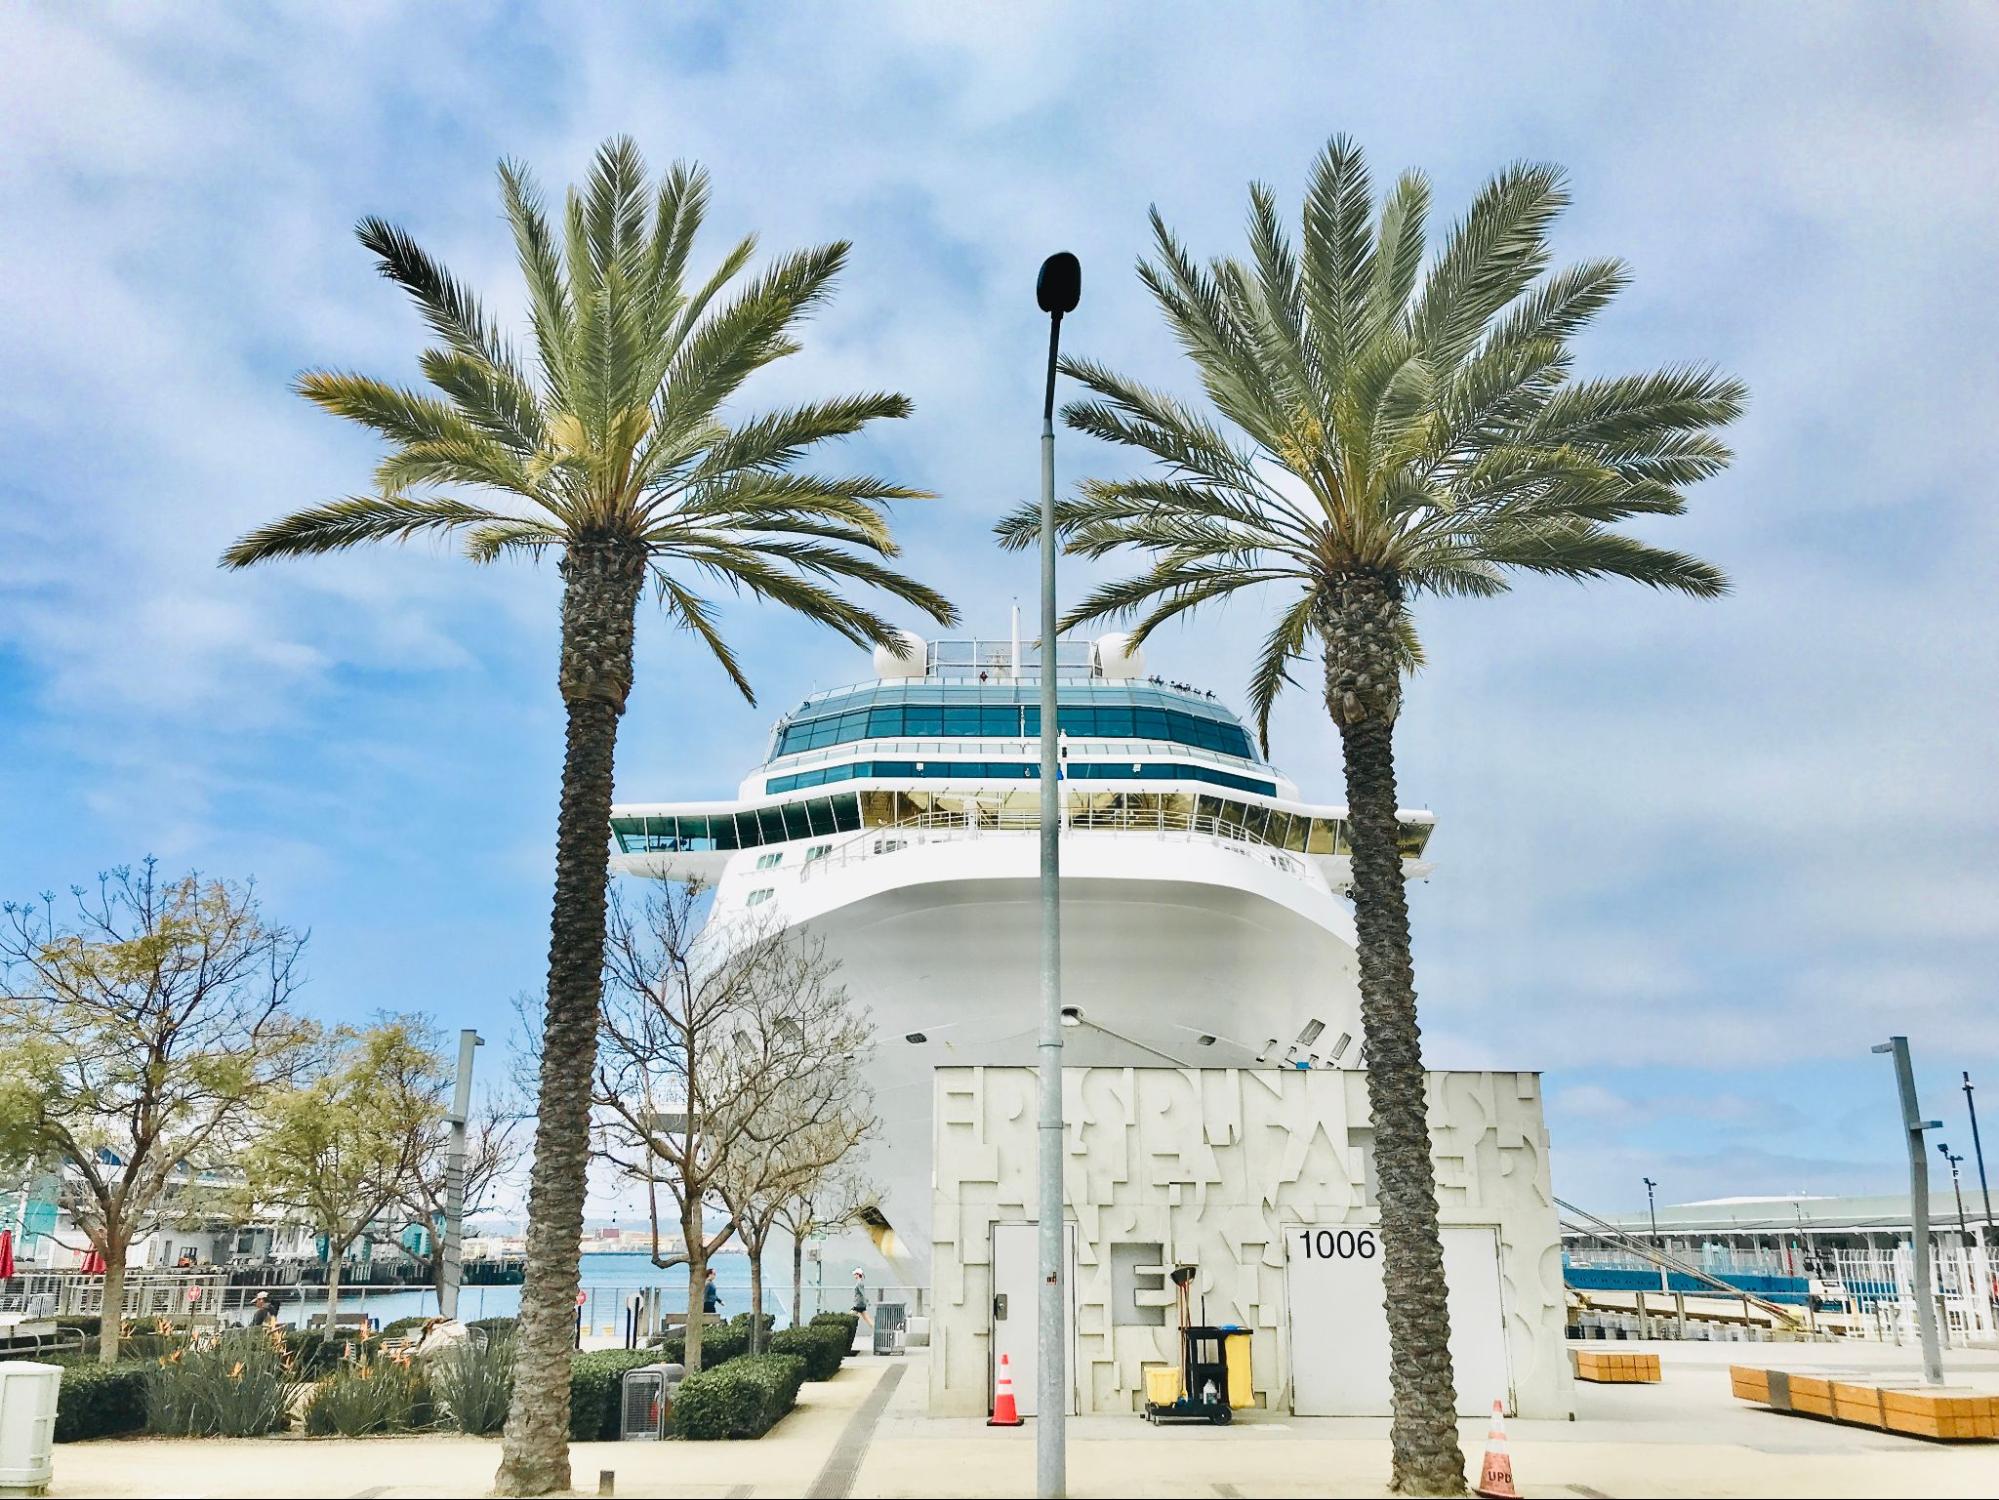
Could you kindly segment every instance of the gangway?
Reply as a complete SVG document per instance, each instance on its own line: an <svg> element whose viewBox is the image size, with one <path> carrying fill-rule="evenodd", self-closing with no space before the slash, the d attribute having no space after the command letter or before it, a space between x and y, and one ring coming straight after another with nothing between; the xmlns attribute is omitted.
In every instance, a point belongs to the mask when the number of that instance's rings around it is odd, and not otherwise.
<svg viewBox="0 0 1999 1500"><path fill-rule="evenodd" d="M1771 1316L1773 1329L1779 1317L1794 1331L1804 1329L1806 1324L1795 1311L1731 1284L1668 1252L1651 1245L1613 1224L1557 1197L1553 1200L1560 1211L1575 1217L1561 1219L1562 1227L1608 1241L1620 1249L1667 1271L1685 1276L1715 1289L1727 1299L1763 1310Z"/></svg>

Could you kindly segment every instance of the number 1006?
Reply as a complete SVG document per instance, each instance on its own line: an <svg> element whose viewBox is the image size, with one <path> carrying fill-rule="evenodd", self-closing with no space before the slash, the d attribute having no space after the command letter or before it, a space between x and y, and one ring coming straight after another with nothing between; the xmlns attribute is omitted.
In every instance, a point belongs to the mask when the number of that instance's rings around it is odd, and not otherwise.
<svg viewBox="0 0 1999 1500"><path fill-rule="evenodd" d="M1352 1230L1308 1229L1300 1232L1306 1259L1370 1259L1375 1257L1378 1247L1374 1230Z"/></svg>

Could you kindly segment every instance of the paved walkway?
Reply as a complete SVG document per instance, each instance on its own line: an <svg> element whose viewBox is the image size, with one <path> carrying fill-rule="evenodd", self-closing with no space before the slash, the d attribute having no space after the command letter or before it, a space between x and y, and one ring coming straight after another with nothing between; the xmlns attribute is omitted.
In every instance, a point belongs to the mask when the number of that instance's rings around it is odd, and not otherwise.
<svg viewBox="0 0 1999 1500"><path fill-rule="evenodd" d="M1516 1478L1525 1496L1991 1496L1999 1493L1999 1446L1934 1444L1770 1413L1731 1399L1726 1365L1747 1360L1879 1379L1914 1379L1910 1352L1866 1346L1694 1345L1621 1345L1661 1353L1666 1377L1659 1386L1578 1387L1576 1422L1510 1421L1508 1429ZM595 1494L599 1470L613 1470L617 1495L675 1497L1007 1496L1033 1493L1034 1428L990 1429L977 1420L925 1416L928 1368L920 1352L905 1359L856 1358L835 1381L805 1386L799 1409L757 1443L578 1444L571 1451L579 1493ZM58 1447L55 1496L427 1496L484 1494L497 1464L497 1442L453 1436L361 1440L120 1440ZM1131 1415L1072 1418L1069 1427L1070 1494L1088 1496L1371 1496L1386 1493L1387 1421L1245 1415L1229 1428L1154 1428ZM1950 1355L1946 1372L1955 1383L1999 1391L1999 1351ZM1465 1448L1475 1475L1486 1429L1482 1420L1464 1425Z"/></svg>

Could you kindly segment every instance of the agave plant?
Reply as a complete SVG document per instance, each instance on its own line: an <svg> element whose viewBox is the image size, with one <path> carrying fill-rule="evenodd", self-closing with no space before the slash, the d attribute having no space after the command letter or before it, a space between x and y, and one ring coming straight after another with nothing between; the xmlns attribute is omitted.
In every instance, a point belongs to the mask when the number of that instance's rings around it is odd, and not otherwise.
<svg viewBox="0 0 1999 1500"><path fill-rule="evenodd" d="M445 1349L431 1364L430 1382L447 1418L456 1429L469 1435L483 1435L499 1430L505 1420L513 1388L514 1341L510 1335L495 1335L482 1342L471 1338Z"/></svg>
<svg viewBox="0 0 1999 1500"><path fill-rule="evenodd" d="M1323 658L1322 698L1342 737L1361 993L1378 1176L1393 1397L1393 1484L1400 1490L1456 1495L1464 1486L1397 821L1393 736L1406 674L1422 661L1411 606L1423 596L1491 598L1523 571L1579 580L1614 577L1708 598L1726 588L1715 567L1620 531L1619 522L1680 514L1685 487L1720 470L1731 457L1714 433L1742 410L1742 385L1700 367L1600 379L1574 379L1571 340L1628 281L1620 262L1596 259L1550 275L1549 228L1568 200L1561 172L1546 165L1514 165L1487 184L1426 266L1429 187L1421 174L1405 173L1377 206L1360 148L1336 137L1315 163L1295 249L1267 186L1250 188L1250 259L1197 262L1154 209L1155 261L1140 261L1139 275L1187 355L1218 418L1085 359L1062 365L1092 396L1064 409L1070 427L1139 452L1152 466L1138 477L1088 480L1056 510L1067 550L1096 558L1135 549L1146 565L1088 595L1064 624L1135 616L1134 644L1179 615L1249 589L1275 595L1279 616L1249 677L1249 700L1267 752L1271 706L1303 657ZM1039 509L1023 506L998 527L1004 545L1024 548L1038 535Z"/></svg>
<svg viewBox="0 0 1999 1500"><path fill-rule="evenodd" d="M389 445L369 492L303 509L246 535L224 554L228 567L430 535L457 534L473 561L555 553L564 582L558 683L569 719L558 828L548 982L514 1401L498 1488L531 1495L568 1488L568 1372L587 1159L589 1091L601 995L613 767L618 725L631 689L636 608L648 588L668 618L697 638L746 697L755 698L702 587L717 582L790 610L857 643L907 649L888 620L848 596L851 585L878 590L948 624L956 613L941 596L884 563L898 553L884 510L926 493L872 477L798 473L809 449L911 411L905 396L882 392L845 395L748 418L725 410L750 375L797 350L798 325L827 298L850 248L840 241L787 255L731 293L757 252L754 236L738 241L703 280L687 274L710 188L701 169L676 165L652 188L636 145L619 138L601 148L589 178L553 224L529 173L513 162L500 166L501 195L528 293L533 351L525 355L504 338L472 292L392 224L366 218L357 231L387 277L410 295L439 342L421 357L431 393L344 372L311 371L298 382L305 398L380 435Z"/></svg>

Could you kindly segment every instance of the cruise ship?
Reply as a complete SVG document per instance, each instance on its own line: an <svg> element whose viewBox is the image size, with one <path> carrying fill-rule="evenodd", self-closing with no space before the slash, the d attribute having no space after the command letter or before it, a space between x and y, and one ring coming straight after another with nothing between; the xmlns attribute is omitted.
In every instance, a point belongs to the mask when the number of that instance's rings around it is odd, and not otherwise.
<svg viewBox="0 0 1999 1500"><path fill-rule="evenodd" d="M1016 628L1007 639L907 639L905 655L877 647L869 680L810 695L777 723L765 758L730 801L623 803L614 808L615 866L626 875L699 878L714 888L712 919L723 932L778 925L822 938L852 998L870 1011L878 1034L873 1077L882 1127L867 1166L881 1193L868 1238L828 1250L829 1260L851 1254L873 1283L921 1290L930 1284L931 1069L947 1064L1033 1065L1040 1013L1038 859L1041 652ZM1363 1053L1344 807L1303 802L1293 781L1259 756L1247 727L1207 689L1154 676L1123 634L1057 642L1054 659L1059 704L1065 1065L1356 1067ZM1421 877L1433 816L1401 812L1405 871Z"/></svg>

